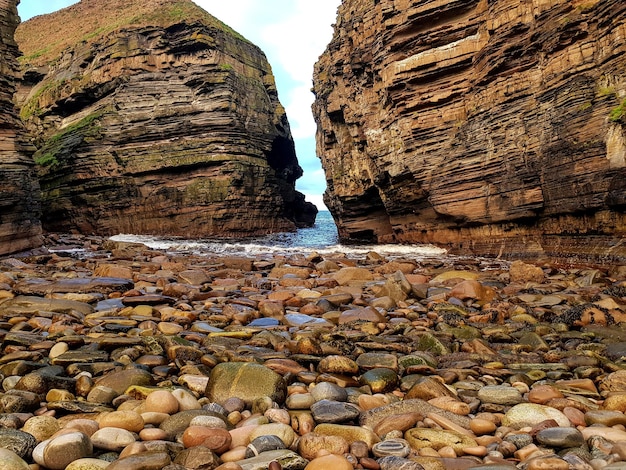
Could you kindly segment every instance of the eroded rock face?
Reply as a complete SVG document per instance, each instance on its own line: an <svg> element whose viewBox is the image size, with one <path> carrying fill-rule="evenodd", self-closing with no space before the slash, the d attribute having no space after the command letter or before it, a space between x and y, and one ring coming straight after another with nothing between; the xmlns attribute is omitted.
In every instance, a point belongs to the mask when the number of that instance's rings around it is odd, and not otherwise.
<svg viewBox="0 0 626 470"><path fill-rule="evenodd" d="M39 189L33 163L23 135L24 130L18 117L13 102L16 76L18 68L17 62L18 50L13 38L14 32L19 22L17 14L17 0L0 0L0 255L11 253L36 247L42 245L41 228L39 220Z"/></svg>
<svg viewBox="0 0 626 470"><path fill-rule="evenodd" d="M621 0L569 0L497 1L444 0L431 2L403 0L344 0L339 12L333 40L316 65L314 83L316 98L314 112L318 125L317 144L329 185L324 199L337 221L342 239L435 243L463 251L486 255L597 259L602 256L624 259L626 251L620 244L626 231L626 6Z"/></svg>
<svg viewBox="0 0 626 470"><path fill-rule="evenodd" d="M24 54L24 81L20 96L22 118L36 136L35 160L39 166L43 197L43 227L51 231L75 230L106 235L122 232L190 236L222 235L242 236L289 230L313 224L317 209L295 190L295 182L301 175L285 111L279 101L271 69L262 51L189 0L84 0L74 6L24 23L15 35Z"/></svg>

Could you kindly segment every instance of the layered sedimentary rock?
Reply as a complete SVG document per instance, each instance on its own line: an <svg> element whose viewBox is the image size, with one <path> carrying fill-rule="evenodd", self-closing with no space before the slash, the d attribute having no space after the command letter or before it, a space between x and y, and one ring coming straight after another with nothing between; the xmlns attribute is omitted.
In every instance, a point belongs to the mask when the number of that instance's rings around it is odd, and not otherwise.
<svg viewBox="0 0 626 470"><path fill-rule="evenodd" d="M86 0L53 14L37 17L21 25L16 36L23 54L24 85L20 92L21 116L35 136L35 158L40 170L44 228L53 231L77 230L83 233L112 234L121 232L191 236L243 236L290 230L314 223L316 208L295 191L295 182L301 175L285 111L279 101L270 66L261 50L189 0Z"/></svg>
<svg viewBox="0 0 626 470"><path fill-rule="evenodd" d="M620 0L480 0L343 0L332 41L316 65L314 83L315 98L314 113L318 124L317 145L329 186L324 198L339 226L340 236L345 240L364 238L375 241L429 242L476 254L565 258L625 258L626 208L626 3Z"/></svg>
<svg viewBox="0 0 626 470"><path fill-rule="evenodd" d="M18 50L13 38L15 30L19 22L17 11L18 0L0 0L0 255L40 246L42 242L41 227L39 220L39 189L33 163L24 139L24 131L13 103L18 66L17 62Z"/></svg>

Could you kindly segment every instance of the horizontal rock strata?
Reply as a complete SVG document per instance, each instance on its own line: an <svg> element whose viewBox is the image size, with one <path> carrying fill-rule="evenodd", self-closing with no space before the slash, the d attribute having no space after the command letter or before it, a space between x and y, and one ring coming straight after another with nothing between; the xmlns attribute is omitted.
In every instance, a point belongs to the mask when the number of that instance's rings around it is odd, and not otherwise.
<svg viewBox="0 0 626 470"><path fill-rule="evenodd" d="M44 206L43 224L47 230L108 234L123 232L193 236L216 235L251 235L290 230L313 223L317 209L295 190L295 180L301 176L286 114L280 103L271 69L262 51L190 1L153 1L85 0L74 6L24 23L16 34L24 55L24 86L20 95L21 115L36 136L35 161L39 164Z"/></svg>
<svg viewBox="0 0 626 470"><path fill-rule="evenodd" d="M15 83L18 66L16 59L19 54L13 36L19 21L17 14L17 0L1 0L0 5L0 254L6 254L39 246L42 242L41 227L39 220L39 188L33 163L24 140L23 127L18 118L13 102L13 96L15 92Z"/></svg>
<svg viewBox="0 0 626 470"><path fill-rule="evenodd" d="M626 255L622 243L625 230L626 120L626 5L618 0L584 2L571 0L519 2L503 0L493 2L464 0L427 2L402 0L373 2L345 0L340 8L334 38L316 66L314 84L316 99L314 111L318 125L317 144L329 184L325 199L338 223L342 239L436 243L461 251L489 255L590 259L623 259Z"/></svg>

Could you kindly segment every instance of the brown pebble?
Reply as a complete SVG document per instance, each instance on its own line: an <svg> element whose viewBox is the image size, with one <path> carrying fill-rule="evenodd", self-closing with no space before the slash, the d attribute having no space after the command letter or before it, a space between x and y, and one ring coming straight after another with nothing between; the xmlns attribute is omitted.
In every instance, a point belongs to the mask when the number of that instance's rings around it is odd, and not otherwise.
<svg viewBox="0 0 626 470"><path fill-rule="evenodd" d="M351 454L353 454L356 458L360 459L365 458L369 455L369 448L367 444L363 441L358 440L351 443L349 449Z"/></svg>
<svg viewBox="0 0 626 470"><path fill-rule="evenodd" d="M228 450L231 446L232 438L230 434L227 430L219 428L209 428L202 426L190 426L184 431L182 439L184 447L187 448L194 447L200 445L208 448L214 452L220 454Z"/></svg>
<svg viewBox="0 0 626 470"><path fill-rule="evenodd" d="M359 460L359 462L364 469L373 470L380 470L380 466L377 461L373 459L368 457L364 457Z"/></svg>
<svg viewBox="0 0 626 470"><path fill-rule="evenodd" d="M470 429L474 434L479 435L491 434L495 431L497 427L495 423L491 421L485 419L475 418L470 421Z"/></svg>

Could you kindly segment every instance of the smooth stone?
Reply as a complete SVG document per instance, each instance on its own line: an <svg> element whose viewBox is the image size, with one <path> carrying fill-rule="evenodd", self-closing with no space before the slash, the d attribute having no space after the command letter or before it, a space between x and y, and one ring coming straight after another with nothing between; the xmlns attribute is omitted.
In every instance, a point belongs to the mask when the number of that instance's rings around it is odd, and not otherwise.
<svg viewBox="0 0 626 470"><path fill-rule="evenodd" d="M373 274L369 269L356 267L344 267L334 273L332 276L337 282L340 285L345 285L349 284L354 281L368 281L373 280Z"/></svg>
<svg viewBox="0 0 626 470"><path fill-rule="evenodd" d="M249 437L251 441L265 435L275 435L281 439L287 448L291 447L297 436L296 435L292 427L288 425L280 423L271 423L258 426L252 432Z"/></svg>
<svg viewBox="0 0 626 470"><path fill-rule="evenodd" d="M552 399L557 398L563 398L563 394L557 388L550 385L536 385L530 390L528 394L528 400L532 403L541 404L545 404Z"/></svg>
<svg viewBox="0 0 626 470"><path fill-rule="evenodd" d="M350 403L327 400L322 400L311 405L311 411L316 422L321 423L342 423L356 419L360 414L360 409L356 406Z"/></svg>
<svg viewBox="0 0 626 470"><path fill-rule="evenodd" d="M77 431L81 432L91 437L99 428L99 425L97 421L90 419L72 419L64 423L64 429L67 430L71 429Z"/></svg>
<svg viewBox="0 0 626 470"><path fill-rule="evenodd" d="M196 446L179 452L174 459L174 464L185 469L215 469L221 464L219 457L211 450L203 446Z"/></svg>
<svg viewBox="0 0 626 470"><path fill-rule="evenodd" d="M446 418L465 429L469 429L469 425L470 419L465 416L461 416L438 408L421 399L405 399L405 400L388 404L384 406L370 410L361 413L359 419L359 425L373 429L384 419L390 416L413 413L417 413L425 416L430 413L437 414Z"/></svg>
<svg viewBox="0 0 626 470"><path fill-rule="evenodd" d="M145 452L128 456L115 461L108 466L106 470L160 470L172 463L171 458L167 452L157 452Z"/></svg>
<svg viewBox="0 0 626 470"><path fill-rule="evenodd" d="M362 374L359 380L360 384L369 386L373 394L374 393L384 393L392 391L397 387L399 380L397 373L393 370L388 368L374 368Z"/></svg>
<svg viewBox="0 0 626 470"><path fill-rule="evenodd" d="M17 454L11 450L0 447L0 467L3 470L30 470L31 467Z"/></svg>
<svg viewBox="0 0 626 470"><path fill-rule="evenodd" d="M497 385L487 386L481 388L478 392L477 397L483 403L488 403L511 406L512 405L517 405L523 401L523 397L519 390L511 386Z"/></svg>
<svg viewBox="0 0 626 470"><path fill-rule="evenodd" d="M354 375L358 374L359 370L358 364L353 360L345 356L334 355L330 355L323 358L319 363L317 368L319 373L337 374Z"/></svg>
<svg viewBox="0 0 626 470"><path fill-rule="evenodd" d="M99 417L99 423L101 428L105 428L107 427L124 429L131 432L139 432L144 428L145 424L141 415L135 411L126 410L122 411L114 411L110 413L106 413Z"/></svg>
<svg viewBox="0 0 626 470"><path fill-rule="evenodd" d="M126 446L136 442L135 435L125 429L109 427L107 428L102 428L97 431L91 436L91 440L95 448L107 450L116 452L120 452Z"/></svg>
<svg viewBox="0 0 626 470"><path fill-rule="evenodd" d="M542 429L535 436L535 438L540 444L552 447L566 448L579 447L585 443L582 433L577 428L557 427Z"/></svg>
<svg viewBox="0 0 626 470"><path fill-rule="evenodd" d="M149 386L153 384L153 377L149 372L139 369L126 369L124 370L111 372L96 381L96 386L100 385L106 387L113 389L118 396L123 394L130 386Z"/></svg>
<svg viewBox="0 0 626 470"><path fill-rule="evenodd" d="M315 402L326 399L340 402L344 402L348 400L348 395L345 389L334 383L330 382L320 382L315 385L311 390L311 394Z"/></svg>
<svg viewBox="0 0 626 470"><path fill-rule="evenodd" d="M248 445L244 454L244 458L251 458L259 455L264 452L285 449L287 448L282 439L275 435L270 434L268 435L264 435L254 438Z"/></svg>
<svg viewBox="0 0 626 470"><path fill-rule="evenodd" d="M193 394L186 390L181 388L177 388L171 392L172 396L178 401L178 407L179 411L197 410L201 408L200 404Z"/></svg>
<svg viewBox="0 0 626 470"><path fill-rule="evenodd" d="M266 452L258 456L251 458L242 460L237 462L243 470L268 470L270 463L275 461L281 466L282 470L304 470L309 461L292 451L284 449Z"/></svg>
<svg viewBox="0 0 626 470"><path fill-rule="evenodd" d="M399 370L399 365L398 358L395 354L381 353L363 353L358 356L356 360L357 363L362 370L369 370L379 368L391 369L397 373Z"/></svg>
<svg viewBox="0 0 626 470"><path fill-rule="evenodd" d="M332 454L319 457L312 460L306 465L305 470L353 470L354 468L352 464L344 457L340 455L335 455Z"/></svg>
<svg viewBox="0 0 626 470"><path fill-rule="evenodd" d="M189 426L192 420L197 416L201 416L206 415L211 416L215 416L215 413L200 409L201 410L191 410L181 411L168 417L158 426L169 435L167 436L172 440L176 438L177 434L182 434Z"/></svg>
<svg viewBox="0 0 626 470"><path fill-rule="evenodd" d="M401 432L402 434L406 431L414 427L416 423L424 418L420 413L405 413L403 414L391 415L378 422L374 428L374 431L378 436L383 437L392 432Z"/></svg>
<svg viewBox="0 0 626 470"><path fill-rule="evenodd" d="M386 323L387 321L386 317L376 308L370 306L370 307L347 310L341 312L337 320L339 325L345 325L356 322L377 324L378 323Z"/></svg>
<svg viewBox="0 0 626 470"><path fill-rule="evenodd" d="M566 427L572 426L569 420L561 411L548 406L530 403L520 403L508 410L502 420L502 425L517 429L530 426L534 426L544 421L552 419L556 421L559 426Z"/></svg>
<svg viewBox="0 0 626 470"><path fill-rule="evenodd" d="M475 418L470 421L470 429L474 434L479 435L491 434L496 430L497 426L494 422L489 420L479 418Z"/></svg>
<svg viewBox="0 0 626 470"><path fill-rule="evenodd" d="M61 429L61 426L56 418L44 415L42 416L34 416L26 421L22 429L22 431L34 436L38 443L48 439L58 431Z"/></svg>
<svg viewBox="0 0 626 470"><path fill-rule="evenodd" d="M87 401L90 403L107 404L111 404L115 398L119 395L114 389L106 386L100 385L95 385L89 392L87 396Z"/></svg>
<svg viewBox="0 0 626 470"><path fill-rule="evenodd" d="M409 444L413 449L432 448L436 450L440 450L444 447L451 447L458 455L462 454L463 447L473 447L477 446L476 441L468 436L463 434L451 431L425 428L415 428L405 432L405 438Z"/></svg>
<svg viewBox="0 0 626 470"><path fill-rule="evenodd" d="M375 444L372 448L372 453L375 457L379 458L387 456L391 456L406 457L410 453L411 449L408 442L403 439L399 439L387 439L381 442Z"/></svg>
<svg viewBox="0 0 626 470"><path fill-rule="evenodd" d="M529 460L526 467L527 470L570 470L570 466L568 462L564 460L557 457L546 456L544 457L540 457L534 458Z"/></svg>
<svg viewBox="0 0 626 470"><path fill-rule="evenodd" d="M364 441L370 449L375 443L380 442L380 438L372 431L364 427L358 426L343 425L337 424L322 423L317 425L314 429L314 432L321 435L334 436L338 436L343 437L350 445L356 441Z"/></svg>
<svg viewBox="0 0 626 470"><path fill-rule="evenodd" d="M144 405L144 411L151 412L166 413L170 415L175 414L179 409L179 402L171 392L166 390L155 390L146 397Z"/></svg>
<svg viewBox="0 0 626 470"><path fill-rule="evenodd" d="M626 441L626 431L610 427L596 426L591 426L582 429L581 432L583 436L586 441L594 436L598 436L608 440L617 442L622 441Z"/></svg>
<svg viewBox="0 0 626 470"><path fill-rule="evenodd" d="M585 413L585 420L588 426L595 424L600 424L611 427L617 425L626 425L626 416L623 412L608 410L590 410Z"/></svg>
<svg viewBox="0 0 626 470"><path fill-rule="evenodd" d="M45 445L43 451L43 462L37 462L45 467L54 470L62 470L75 460L92 456L93 449L92 442L88 436L80 432L72 432L72 433L60 435L49 440Z"/></svg>
<svg viewBox="0 0 626 470"><path fill-rule="evenodd" d="M311 393L296 393L288 396L285 402L286 407L291 410L300 410L309 409L316 401L314 397ZM347 393L346 396L347 399Z"/></svg>
<svg viewBox="0 0 626 470"><path fill-rule="evenodd" d="M111 463L100 459L92 458L82 458L84 459L79 459L72 462L67 466L65 470L103 470L107 468Z"/></svg>
<svg viewBox="0 0 626 470"><path fill-rule="evenodd" d="M0 429L0 448L6 449L11 451L18 455L21 458L28 459L33 451L37 444L35 437L28 433L14 429Z"/></svg>
<svg viewBox="0 0 626 470"><path fill-rule="evenodd" d="M205 394L209 400L219 403L223 403L231 397L237 397L241 399L249 406L257 399L267 396L281 405L286 399L286 384L281 376L267 367L253 363L227 362L219 364L212 369Z"/></svg>
<svg viewBox="0 0 626 470"><path fill-rule="evenodd" d="M193 447L201 445L209 449L218 454L220 454L228 450L231 446L232 438L230 434L226 429L218 428L208 428L201 426L190 426L183 432L182 439L183 445L187 448Z"/></svg>
<svg viewBox="0 0 626 470"><path fill-rule="evenodd" d="M199 415L201 416L196 416L190 421L189 426L202 426L208 428L216 428L227 429L227 425L224 419L214 416Z"/></svg>
<svg viewBox="0 0 626 470"><path fill-rule="evenodd" d="M307 460L312 460L322 451L328 452L332 454L342 455L349 452L351 446L343 436L332 436L320 435L314 432L310 432L299 438L297 444L298 453Z"/></svg>
<svg viewBox="0 0 626 470"><path fill-rule="evenodd" d="M140 431L138 435L139 435L140 440L145 441L157 441L166 440L168 436L166 432L158 428L145 428Z"/></svg>
<svg viewBox="0 0 626 470"><path fill-rule="evenodd" d="M446 396L456 398L455 393L439 380L431 377L423 377L417 381L405 395L405 399L419 399L427 401L431 399Z"/></svg>

